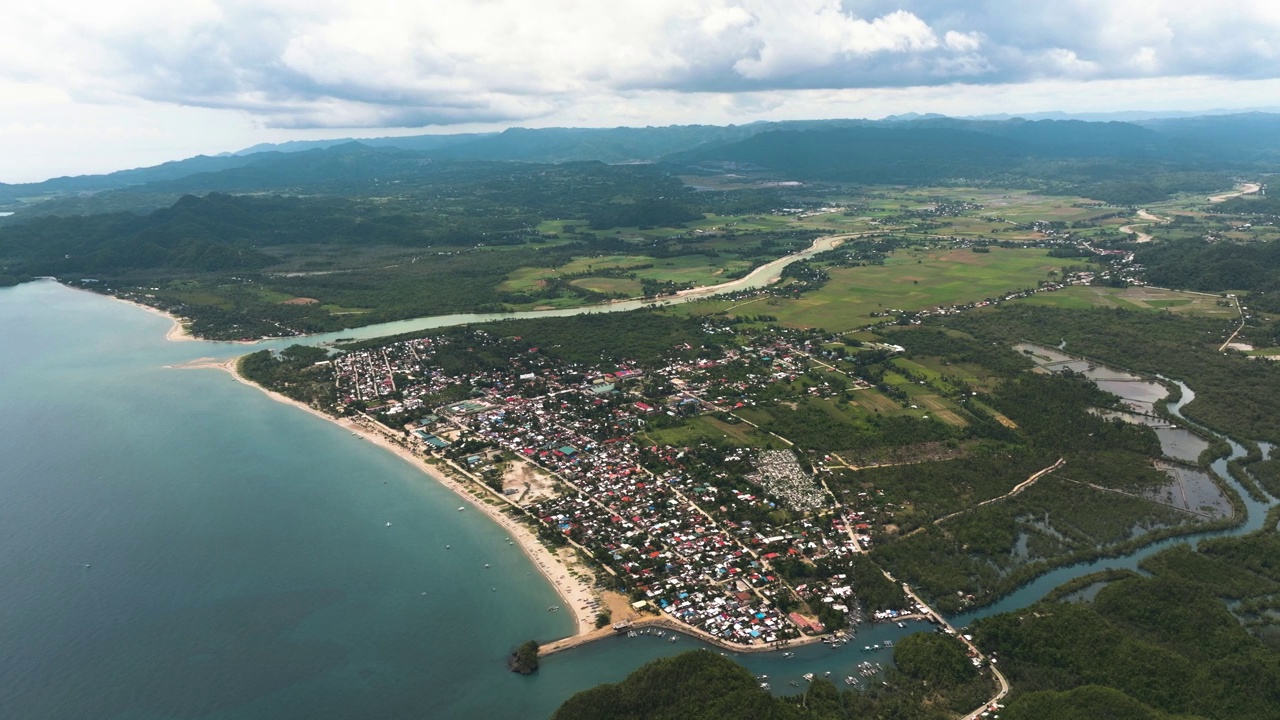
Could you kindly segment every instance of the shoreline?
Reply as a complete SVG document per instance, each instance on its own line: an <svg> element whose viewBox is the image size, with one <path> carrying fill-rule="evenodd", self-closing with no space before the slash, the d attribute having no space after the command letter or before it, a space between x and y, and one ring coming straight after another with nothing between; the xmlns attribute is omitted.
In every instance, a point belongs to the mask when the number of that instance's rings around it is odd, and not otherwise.
<svg viewBox="0 0 1280 720"><path fill-rule="evenodd" d="M92 290L75 286L59 281L55 278L48 278L67 288L100 296L130 305L149 313L169 319L172 324L165 336L166 340L173 342L193 342L197 341L214 342L198 338L191 334L183 319L173 314L143 303L118 296L110 293L96 292Z"/></svg>
<svg viewBox="0 0 1280 720"><path fill-rule="evenodd" d="M479 510L509 533L512 540L553 587L563 603L561 607L573 615L576 628L571 636L542 644L580 637L595 632L594 617L586 603L601 600L600 595L588 581L574 577L569 571L575 563L591 571L574 553L567 559L545 547L529 527L503 513L501 507L490 505L474 495L450 470L431 465L408 449L396 443L384 432L346 418L335 418L305 404L252 382L238 372L238 357L228 360L200 359L179 365L167 366L176 369L217 369L229 373L236 381L259 390L275 401L295 407L334 424L371 442L407 462L428 477L452 491L472 507Z"/></svg>
<svg viewBox="0 0 1280 720"><path fill-rule="evenodd" d="M205 358L167 367L175 369L214 369L226 372L236 381L256 389L275 401L297 408L355 434L406 461L425 475L447 488L509 532L510 537L554 589L568 611L574 616L576 630L570 635L540 643L540 654L548 655L592 643L617 634L610 624L598 629L594 623L594 615L585 603L595 600L605 606L605 598L586 581L572 576L568 570L575 564L594 575L594 571L569 548L556 552L545 547L528 526L504 514L500 506L489 505L472 493L455 475L459 471L451 462L442 467L431 465L408 449L394 442L385 431L370 428L366 424L346 418L335 418L303 403L256 384L239 373L237 357L227 360ZM613 618L614 622L625 621L640 629L651 627L679 633L687 637L734 653L754 653L775 652L821 642L826 635L804 636L793 639L784 646L756 645L748 646L733 644L662 615L645 614L638 617ZM561 551L571 554L568 560L561 556Z"/></svg>

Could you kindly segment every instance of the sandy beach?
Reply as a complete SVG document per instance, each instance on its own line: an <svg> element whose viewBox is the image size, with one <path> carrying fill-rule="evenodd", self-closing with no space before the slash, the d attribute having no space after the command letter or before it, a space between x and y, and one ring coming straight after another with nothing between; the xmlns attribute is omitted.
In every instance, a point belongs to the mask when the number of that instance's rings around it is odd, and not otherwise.
<svg viewBox="0 0 1280 720"><path fill-rule="evenodd" d="M605 607L600 592L594 588L594 573L569 547L552 552L539 541L532 529L502 512L503 506L490 505L474 494L469 488L482 488L482 484L463 479L466 473L456 466L446 467L429 465L423 458L397 442L398 438L369 424L346 418L334 418L307 405L265 388L243 377L237 370L238 358L229 360L202 359L171 367L182 369L213 368L227 372L238 381L261 391L276 401L290 405L335 424L393 453L457 494L474 508L479 510L503 527L555 588L563 601L561 609L573 613L577 628L575 636L592 633L596 629L594 623L597 612L591 604ZM495 494L488 495L495 499L506 501Z"/></svg>
<svg viewBox="0 0 1280 720"><path fill-rule="evenodd" d="M172 321L172 325L166 334L166 340L178 342L199 340L191 334L181 318L146 304L122 298L112 295L105 296L141 309L147 312L167 318Z"/></svg>

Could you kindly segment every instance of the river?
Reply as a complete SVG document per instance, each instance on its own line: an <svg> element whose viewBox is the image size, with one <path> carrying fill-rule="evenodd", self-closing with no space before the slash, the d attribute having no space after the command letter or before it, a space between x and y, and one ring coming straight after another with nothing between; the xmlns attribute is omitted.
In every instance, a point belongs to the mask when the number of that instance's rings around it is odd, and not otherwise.
<svg viewBox="0 0 1280 720"><path fill-rule="evenodd" d="M1273 502L1257 502L1227 472L1227 461L1244 457L1247 451L1233 439L1225 438L1231 448L1231 454L1212 463L1212 470L1241 496L1247 513L1245 522L1235 528L1202 532L1163 540L1141 548L1129 554L1056 568L992 604L949 618L953 625L961 627L983 618L1020 609L1040 600L1056 587L1081 576L1109 569L1137 569L1142 560L1175 545L1184 543L1195 547L1201 539L1247 534L1260 529ZM1161 388L1157 383L1134 382L1138 377L1072 358L1069 360L1084 363L1072 368L1088 375L1102 386L1138 407L1144 407L1164 396L1166 392L1162 387L1157 396L1152 388ZM1198 426L1182 414L1181 409L1196 398L1194 391L1182 381L1168 381L1178 386L1182 397L1167 405L1170 414L1209 437L1217 435ZM1166 452L1180 450L1179 445L1188 441L1184 437L1168 433L1160 437ZM1034 346L1037 352L1045 352L1045 348Z"/></svg>
<svg viewBox="0 0 1280 720"><path fill-rule="evenodd" d="M296 337L272 339L254 343L256 347L278 348L293 344L319 345L332 343L338 340L364 340L457 325L485 323L509 319L521 319L567 317L584 314L626 312L653 306L671 306L768 286L779 279L784 268L797 261L804 260L837 247L847 240L871 233L855 233L825 236L815 239L808 248L759 266L742 278L712 286L697 287L657 299L635 299L602 303L573 308L499 313L460 313L423 317L364 326L327 333ZM239 348L239 352L244 352L245 343L208 343Z"/></svg>
<svg viewBox="0 0 1280 720"><path fill-rule="evenodd" d="M245 352L245 345L163 340L169 320L96 295L41 281L0 291L0 567L0 696L5 716L33 720L89 717L117 719L530 718L546 717L572 692L620 679L646 661L703 645L688 638L618 637L549 657L537 675L522 678L504 670L505 652L525 639L551 640L572 630L569 617L545 611L558 597L525 556L506 544L503 529L475 513L456 513L457 498L397 458L218 373L168 368L204 356L228 357ZM863 627L855 643L835 651L823 645L736 658L754 674L768 674L775 692L792 692L806 671L843 679L862 661L888 663L889 651L862 652L930 625ZM1129 567L1180 538L1119 558L1055 570L990 607L955 619L956 624L1030 604L1065 580L1106 567ZM1245 498L1250 521L1235 534L1258 528L1267 506ZM1194 396L1186 387L1175 412ZM394 323L378 332L413 330Z"/></svg>

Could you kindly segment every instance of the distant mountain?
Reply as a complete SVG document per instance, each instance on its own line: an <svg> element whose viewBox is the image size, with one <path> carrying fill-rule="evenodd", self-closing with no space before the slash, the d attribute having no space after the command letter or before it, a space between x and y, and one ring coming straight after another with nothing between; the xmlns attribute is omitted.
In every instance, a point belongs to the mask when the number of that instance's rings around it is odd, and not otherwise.
<svg viewBox="0 0 1280 720"><path fill-rule="evenodd" d="M652 161L664 155L712 142L724 142L742 139L765 129L766 124L742 126L677 126L634 128L512 128L499 133L442 135L424 135L351 140L298 141L276 144L262 144L237 152L243 154L262 152L295 152L333 147L348 142L356 142L369 147L421 151L442 158L550 163L593 160L612 163Z"/></svg>
<svg viewBox="0 0 1280 720"><path fill-rule="evenodd" d="M1140 156L1160 154L1166 142L1152 130L1125 123L1088 123L1077 121L1009 121L997 123L941 118L808 131L779 130L763 133L733 144L698 149L668 157L668 161L682 163L725 163L771 169L802 179L903 183L955 178L981 178L1007 172L1014 163L1032 157L1061 158Z"/></svg>
<svg viewBox="0 0 1280 720"><path fill-rule="evenodd" d="M714 163L763 168L797 178L867 182L923 182L959 178L987 178L1016 175L1020 164L1036 159L1081 164L1092 159L1125 159L1180 164L1180 169L1244 172L1280 158L1280 115L1265 112L1195 117L1146 119L1139 122L1010 119L986 120L911 114L892 116L881 121L853 120L795 121L724 126L697 125L635 128L513 128L503 132L378 138L358 141L328 140L259 145L230 155L204 156L102 175L58 178L39 183L0 186L0 210L70 214L107 211L147 211L170 204L181 193L278 191L369 192L379 186L456 171L458 162L556 163L586 161L613 163L673 162L684 166ZM1149 173L1153 166L1129 169ZM47 201L33 211L32 203Z"/></svg>
<svg viewBox="0 0 1280 720"><path fill-rule="evenodd" d="M365 139L347 138L306 141L290 141L279 143L261 143L233 153L238 156L251 155L266 152L289 153L328 148L355 142L370 147L387 147L421 151L432 151L470 142L493 135L495 133L481 133L477 134L435 134L408 136L391 136Z"/></svg>
<svg viewBox="0 0 1280 720"><path fill-rule="evenodd" d="M56 178L36 183L8 184L0 183L0 207L10 206L27 199L82 193L89 193L122 188L152 182L170 180L200 173L214 172L242 166L250 162L248 158L233 156L201 156L164 163L156 166L118 171L103 175L92 175Z"/></svg>
<svg viewBox="0 0 1280 720"><path fill-rule="evenodd" d="M1111 121L1143 123L1147 121L1175 118L1185 118L1233 115L1248 112L1275 113L1280 112L1280 107L1254 109L1249 111L1233 110L1179 111L1149 111L1139 110L1108 112L1086 112L1076 113L1061 111L1052 111L1029 113L999 113L974 116L964 116L959 119L969 120L1000 121L1013 119L1034 120L1080 120L1090 122L1107 122Z"/></svg>
<svg viewBox="0 0 1280 720"><path fill-rule="evenodd" d="M1257 112L1246 113L1147 120L1138 124L1203 155L1236 160L1280 160L1280 114Z"/></svg>

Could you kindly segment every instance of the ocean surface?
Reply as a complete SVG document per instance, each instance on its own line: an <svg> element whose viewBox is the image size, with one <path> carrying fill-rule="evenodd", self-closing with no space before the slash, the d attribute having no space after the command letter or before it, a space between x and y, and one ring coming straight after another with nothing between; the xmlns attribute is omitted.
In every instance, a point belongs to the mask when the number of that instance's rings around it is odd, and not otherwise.
<svg viewBox="0 0 1280 720"><path fill-rule="evenodd" d="M575 691L620 679L647 660L704 645L682 637L676 644L650 637L612 639L545 659L539 673L525 678L506 671L505 655L525 639L552 640L573 631L570 616L546 611L561 600L501 528L475 511L457 512L460 498L408 464L325 421L275 401L219 371L168 368L200 357L229 357L249 351L245 346L164 340L171 321L119 302L45 281L0 290L0 719L115 719L544 718ZM887 625L862 631L856 648L805 647L789 659L773 654L740 658L754 674L772 673L775 692L810 671L842 677L864 660L888 661L888 652L865 654L859 648L924 628Z"/></svg>

